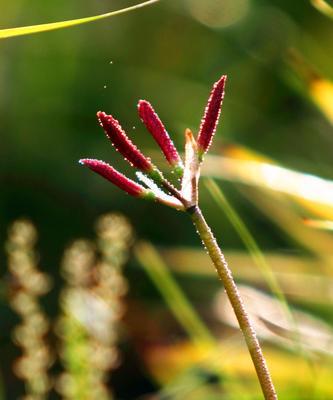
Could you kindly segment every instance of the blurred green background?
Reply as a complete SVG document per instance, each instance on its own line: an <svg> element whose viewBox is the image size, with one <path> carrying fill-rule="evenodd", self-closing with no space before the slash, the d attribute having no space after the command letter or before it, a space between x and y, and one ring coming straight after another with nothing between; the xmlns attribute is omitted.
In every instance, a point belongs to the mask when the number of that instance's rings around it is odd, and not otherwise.
<svg viewBox="0 0 333 400"><path fill-rule="evenodd" d="M94 116L99 109L113 114L144 153L156 158L156 146L137 116L136 104L139 99L147 99L153 104L179 149L183 148L185 127L197 131L212 83L225 73L228 77L221 121L210 153L221 156L227 144L242 145L266 156L286 167L332 180L333 123L312 100L310 82L291 59L291 49L299 54L305 69L313 71L327 81L333 79L333 21L313 7L309 1L265 0L163 0L156 4L128 14L68 29L8 39L0 41L0 228L3 287L0 308L0 345L3 382L7 399L17 399L23 389L9 367L19 352L11 342L10 334L18 319L8 306L6 296L5 242L9 224L17 218L26 217L32 220L39 232L40 266L54 280L54 288L42 301L48 315L53 318L59 312L58 295L63 283L58 272L64 248L77 237L94 238L94 222L101 214L111 211L121 212L129 218L138 239L145 239L162 248L199 248L200 243L187 216L165 207L131 198L78 164L78 159L85 157L103 159L133 178L134 174L106 139ZM123 0L105 1L72 0L55 2L14 0L2 2L0 24L4 28L57 21L98 14L134 4ZM304 258L310 251L255 207L232 182L221 182L224 192L264 252ZM113 382L120 399L135 398L156 390L158 385L135 347L135 337L129 338L125 334L124 345L124 363ZM145 305L143 313L153 318L167 312L160 297L132 256L125 273L129 283L128 301L137 313L141 304ZM203 184L200 193L202 208L218 239L227 251L247 253L237 233ZM219 284L213 277L192 276L190 260L187 274L177 277L196 308L200 307L206 316L208 326L213 330L217 323L202 302L209 308ZM316 316L326 319L331 310L330 297L319 307L315 304L305 306ZM166 328L165 335L171 342L183 334L176 324ZM280 398L332 398L319 392L311 397L297 393ZM128 317L129 332L137 330L130 326L138 321ZM126 378L132 382L131 390L124 389ZM320 272L331 273L329 262ZM296 373L291 360L290 374ZM311 291L305 295L311 304ZM208 261L202 268L211 268ZM162 169L167 166L159 159ZM167 340L159 337L156 342Z"/></svg>

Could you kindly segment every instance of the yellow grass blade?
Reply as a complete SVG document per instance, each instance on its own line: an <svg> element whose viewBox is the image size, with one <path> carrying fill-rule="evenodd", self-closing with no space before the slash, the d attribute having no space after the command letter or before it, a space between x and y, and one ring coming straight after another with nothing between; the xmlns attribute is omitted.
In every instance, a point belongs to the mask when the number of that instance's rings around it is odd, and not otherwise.
<svg viewBox="0 0 333 400"><path fill-rule="evenodd" d="M313 377L305 362L292 352L282 351L275 347L266 346L265 351L272 373L277 383L279 398L291 400L300 399L331 399L333 394L333 388L331 383L333 378L333 371L330 359L318 358L316 376L316 389L312 384ZM221 345L223 353L228 355L224 358L225 392L220 398L231 400L261 399L258 388L251 372L251 361L243 347L239 346L239 335L232 338L224 339ZM193 364L187 359L200 361L202 357L199 349L189 342L184 341L167 347L150 349L150 356L146 358L149 370L154 372L160 382L167 384L170 380L171 373L175 380L187 365L188 370ZM179 383L178 390L180 394L185 392L186 384L194 384L188 380ZM235 391L235 386L232 377L240 383L241 382L246 392ZM194 397L198 399L217 399L218 395L210 397L204 396ZM181 399L194 399L190 396L185 394ZM310 394L307 398L302 396L301 392ZM171 397L160 397L164 400L175 398ZM291 371L297 371L294 375ZM197 379L197 384L201 382Z"/></svg>
<svg viewBox="0 0 333 400"><path fill-rule="evenodd" d="M311 0L312 5L319 11L321 12L327 16L333 19L333 7L328 4L326 0Z"/></svg>
<svg viewBox="0 0 333 400"><path fill-rule="evenodd" d="M140 264L154 283L160 292L176 318L192 339L192 340L200 345L207 344L211 348L216 345L215 339L211 334L206 326L201 320L181 289L176 283L160 255L153 245L148 242L140 242L134 249L135 255Z"/></svg>
<svg viewBox="0 0 333 400"><path fill-rule="evenodd" d="M332 124L333 122L333 104L332 106L333 98L333 83L326 79L320 78L314 80L310 83L309 88L310 95L312 99L317 106L323 113Z"/></svg>
<svg viewBox="0 0 333 400"><path fill-rule="evenodd" d="M308 360L310 369L312 367L305 349L304 349L300 339L300 334L298 325L290 308L287 300L276 277L256 241L247 227L231 204L225 196L221 188L217 185L213 179L206 179L205 182L207 188L218 206L225 214L243 242L256 265L263 276L270 289L280 304L282 312L285 316L287 320L293 328L293 343L298 353Z"/></svg>
<svg viewBox="0 0 333 400"><path fill-rule="evenodd" d="M28 26L13 28L5 29L0 29L0 39L3 39L11 37L24 35L31 34L48 31L70 27L107 18L118 15L127 13L152 4L157 2L160 0L150 0L133 6L107 13L94 16L76 19L58 22L50 23Z"/></svg>
<svg viewBox="0 0 333 400"><path fill-rule="evenodd" d="M219 156L207 156L203 165L202 172L203 176L219 179L224 179L268 190L286 195L308 212L315 214L316 217L323 219L333 220L333 181L321 178L321 177L288 169L281 166L268 159L263 159L261 155L255 156L256 153L239 146L234 146L230 149L225 149L223 157Z"/></svg>
<svg viewBox="0 0 333 400"><path fill-rule="evenodd" d="M330 302L331 294L333 291L333 275L330 259L324 260L312 257L299 256L294 254L276 253L265 253L265 257L279 283L284 294L290 299L297 302L298 304L309 303L309 298L311 298L311 303L320 306L325 306ZM216 273L213 269L207 268L207 255L205 251L200 249L188 247L167 247L159 250L162 257L172 272L185 276L188 275L214 279ZM226 250L225 255L233 269L235 278L254 286L263 287L264 282L262 275L258 273L253 259L248 252L230 251ZM327 270L327 274L322 274L320 270Z"/></svg>
<svg viewBox="0 0 333 400"><path fill-rule="evenodd" d="M316 107L318 108L331 124L333 124L333 83L316 71L315 67L308 62L296 49L289 49L287 60L291 67L302 81L306 94ZM315 1L319 4L326 4L331 13L333 19L333 8L322 1Z"/></svg>
<svg viewBox="0 0 333 400"><path fill-rule="evenodd" d="M305 225L309 226L313 228L326 230L333 231L333 221L331 220L325 220L309 219L305 219L304 221Z"/></svg>
<svg viewBox="0 0 333 400"><path fill-rule="evenodd" d="M221 188L217 185L213 179L205 179L205 185L218 206L225 214L243 242L254 262L262 274L272 292L281 303L283 305L286 315L292 320L291 312L288 303L270 266L267 262L263 253L249 230L229 201L225 196Z"/></svg>

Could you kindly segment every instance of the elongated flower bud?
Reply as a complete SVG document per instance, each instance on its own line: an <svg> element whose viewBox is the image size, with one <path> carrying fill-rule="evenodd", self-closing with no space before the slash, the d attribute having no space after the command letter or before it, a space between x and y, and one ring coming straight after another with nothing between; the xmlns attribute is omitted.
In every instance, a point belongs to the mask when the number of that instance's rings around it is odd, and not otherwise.
<svg viewBox="0 0 333 400"><path fill-rule="evenodd" d="M116 170L111 166L105 162L99 160L93 159L80 159L79 163L88 167L92 170L111 182L115 185L129 194L136 197L150 197L151 193L154 196L150 190L148 190L139 184L128 178Z"/></svg>
<svg viewBox="0 0 333 400"><path fill-rule="evenodd" d="M182 168L182 162L177 150L169 136L167 131L157 114L149 102L145 100L140 100L138 104L138 112L140 117L142 121L157 143L163 152L168 162L174 167L178 166Z"/></svg>
<svg viewBox="0 0 333 400"><path fill-rule="evenodd" d="M154 168L149 158L145 157L140 151L132 142L128 137L125 132L122 128L117 120L110 115L103 112L98 112L97 117L107 136L116 149L116 150L120 152L127 161L133 166L142 171L147 172L151 171Z"/></svg>
<svg viewBox="0 0 333 400"><path fill-rule="evenodd" d="M199 133L197 139L199 154L201 158L208 150L210 146L218 124L224 93L225 82L227 77L224 74L213 86L205 111L203 118L202 117Z"/></svg>

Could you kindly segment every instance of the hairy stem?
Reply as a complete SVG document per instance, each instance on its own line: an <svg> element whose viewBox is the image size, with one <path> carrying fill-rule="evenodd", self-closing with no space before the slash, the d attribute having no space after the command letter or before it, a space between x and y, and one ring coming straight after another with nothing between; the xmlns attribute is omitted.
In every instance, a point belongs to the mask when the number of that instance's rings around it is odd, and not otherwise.
<svg viewBox="0 0 333 400"><path fill-rule="evenodd" d="M238 321L241 330L243 334L254 365L256 370L257 374L264 396L266 400L276 400L277 397L271 377L257 337L250 321L237 287L235 283L231 272L223 254L219 247L213 234L206 222L199 207L195 206L188 210L191 216L193 222L202 241L207 250L210 257L224 286Z"/></svg>

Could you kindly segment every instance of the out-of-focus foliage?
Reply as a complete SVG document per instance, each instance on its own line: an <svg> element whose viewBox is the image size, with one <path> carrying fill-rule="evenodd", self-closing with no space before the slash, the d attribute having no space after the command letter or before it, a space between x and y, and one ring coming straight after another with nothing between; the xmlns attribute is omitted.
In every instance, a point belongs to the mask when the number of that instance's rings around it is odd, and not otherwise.
<svg viewBox="0 0 333 400"><path fill-rule="evenodd" d="M96 226L98 237L97 244L82 239L74 242L65 252L62 267L63 276L66 283L60 294L60 315L55 323L45 315L38 301L38 297L50 290L49 277L38 270L37 263L37 254L34 248L37 234L32 224L24 220L17 221L11 226L6 246L8 257L8 268L10 274L6 283L11 308L20 316L21 322L13 331L12 341L21 348L21 355L13 364L13 373L25 383L25 400L42 400L48 398L52 390L56 389L64 399L109 399L114 398L107 386L110 370L117 367L120 359L117 348L119 321L123 314L123 298L128 286L122 274L122 267L128 256L128 251L132 241L132 230L128 222L123 216L116 214L107 214L99 219ZM51 326L55 326L56 337L56 348L63 367L62 372L56 374L49 369L56 359L57 351L51 349ZM14 396L10 390L7 397Z"/></svg>
<svg viewBox="0 0 333 400"><path fill-rule="evenodd" d="M99 219L97 226L99 238L98 244L102 255L101 260L97 260L92 244L83 240L74 242L66 252L63 263L63 271L68 287L63 290L61 295L62 313L57 324L57 332L62 344L61 353L65 371L58 380L57 389L65 399L108 399L112 398L111 394L106 385L108 378L108 371L115 368L118 363L118 352L116 347L117 333L117 320L122 316L123 310L122 298L127 288L126 283L121 273L121 268L127 256L129 246L131 242L131 229L127 221L120 215L107 215Z"/></svg>
<svg viewBox="0 0 333 400"><path fill-rule="evenodd" d="M10 229L6 248L8 255L8 266L11 276L11 284L9 287L10 294L9 299L10 305L21 318L21 323L13 331L12 337L15 344L21 347L22 353L21 357L17 359L13 367L15 374L24 381L26 390L26 399L46 399L51 386L51 381L48 375L48 370L52 363L52 354L49 347L44 338L50 328L48 320L41 308L38 301L38 297L46 293L50 290L50 280L46 275L39 272L37 265L37 255L34 251L34 247L37 235L35 229L32 224L28 221L21 220L14 223Z"/></svg>
<svg viewBox="0 0 333 400"><path fill-rule="evenodd" d="M68 327L58 338L51 332L41 339L51 345L64 339L77 346L79 359L72 358L73 347L62 347L60 360L76 383L87 375L103 384L86 390L102 388L116 398L133 399L143 395L163 399L206 399L229 398L258 399L260 391L242 339L221 306L221 287L187 217L168 208L131 198L79 166L76 161L85 155L108 160L112 165L130 174L128 167L106 140L96 121L95 112L101 109L119 118L136 143L147 153L153 155L156 147L136 115L135 105L139 98L150 99L177 145L182 150L185 127L197 131L211 84L222 74L228 75L222 118L203 173L216 180L240 221L255 240L257 252L275 278L294 320L292 325L276 301L276 292L261 273L244 237L244 230L231 223L222 202L218 206L204 184L199 191L201 204L238 280L244 284L248 304L255 304L259 333L280 397L284 399L332 399L332 260L333 238L330 229L332 219L333 141L332 114L333 30L330 1L244 0L169 0L111 19L63 30L0 40L0 227L2 268L0 317L1 385L5 398L19 398L24 388L10 367L23 353L11 340L13 329L24 322L10 307L8 288L13 286L12 270L4 269L6 232L13 220L23 217L32 218L39 232L40 259L30 248L29 255L34 269L39 265L54 283L52 290L43 292L38 305L50 322L62 314ZM100 242L89 249L110 266L105 269L94 258L82 274L88 274L89 288L82 282L76 302L65 301L68 290L79 290L64 271L64 282L59 267L63 250L78 237L93 238L95 218L110 209L122 211L129 217L139 238L148 240L152 247L135 247L148 268L151 261L154 266L147 277L136 257L131 257L125 272L131 289L126 296L127 309L120 334L122 346L116 350L107 321L110 310L108 295L124 294L125 285L116 272L111 281L99 279L117 263L105 251L119 251ZM131 1L60 1L54 2L13 0L1 6L1 27L23 26L79 18L133 5ZM97 378L91 364L84 363L98 330L92 330L89 317L101 310L96 302L97 291L106 306L105 318L101 319L107 360L94 355L104 366ZM200 345L190 336L179 311L195 318L194 331L210 332L210 346ZM44 364L52 378L61 374L62 365L51 357ZM153 276L162 264L173 272L155 286ZM58 399L68 381L59 379L48 397ZM181 307L164 297L170 284ZM116 370L110 361L115 360L113 350L120 354L121 362ZM75 307L81 318L72 319L70 312ZM12 294L23 290L20 285ZM33 243L33 233L27 241Z"/></svg>
<svg viewBox="0 0 333 400"><path fill-rule="evenodd" d="M333 6L326 0L311 0L311 2L313 5L315 7L321 12L331 18L333 18Z"/></svg>

